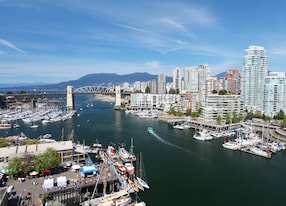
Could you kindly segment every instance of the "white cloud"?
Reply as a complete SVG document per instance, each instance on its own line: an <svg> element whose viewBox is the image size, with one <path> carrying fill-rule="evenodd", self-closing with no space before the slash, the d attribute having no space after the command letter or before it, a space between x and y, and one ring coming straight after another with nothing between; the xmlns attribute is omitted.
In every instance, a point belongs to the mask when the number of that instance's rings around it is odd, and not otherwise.
<svg viewBox="0 0 286 206"><path fill-rule="evenodd" d="M27 53L23 50L22 50L11 43L10 42L3 39L0 39L0 44L2 44L2 45L17 51L21 53Z"/></svg>
<svg viewBox="0 0 286 206"><path fill-rule="evenodd" d="M161 65L159 61L152 61L144 63L149 67L156 69L160 69L161 67Z"/></svg>

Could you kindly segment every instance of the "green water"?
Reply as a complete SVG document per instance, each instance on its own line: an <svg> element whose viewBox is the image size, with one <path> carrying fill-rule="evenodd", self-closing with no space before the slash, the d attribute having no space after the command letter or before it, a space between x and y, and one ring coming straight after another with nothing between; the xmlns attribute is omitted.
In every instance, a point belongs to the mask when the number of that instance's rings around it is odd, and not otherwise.
<svg viewBox="0 0 286 206"><path fill-rule="evenodd" d="M73 128L76 136L81 143L84 139L87 146L97 141L106 146L111 142L116 143L125 143L128 148L133 137L135 154L142 151L147 179L151 189L139 193L139 197L149 205L187 205L284 205L286 201L286 151L273 155L272 159L266 159L235 151L226 150L221 146L223 139L206 142L197 141L192 138L192 130L184 131L173 129L166 124L160 123L156 120L142 119L131 115L127 115L123 112L113 110L113 104L95 101L93 107L87 108L86 105L92 101L92 96L88 95L75 96L76 107L80 115L64 122L42 125L37 129L31 129L20 122L21 128L17 130L0 131L0 136L6 136L23 132L29 137L37 137L42 134L51 133L55 139L60 140L63 129L66 138ZM146 130L151 125L157 137L151 134ZM83 108L82 112L79 108Z"/></svg>

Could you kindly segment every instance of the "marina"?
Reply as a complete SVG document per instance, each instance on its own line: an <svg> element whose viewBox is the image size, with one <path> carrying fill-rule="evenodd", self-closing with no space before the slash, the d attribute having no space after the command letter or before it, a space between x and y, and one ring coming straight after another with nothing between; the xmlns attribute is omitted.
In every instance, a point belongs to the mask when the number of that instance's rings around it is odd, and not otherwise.
<svg viewBox="0 0 286 206"><path fill-rule="evenodd" d="M38 129L32 129L23 122L19 121L20 129L0 130L1 136L13 136L23 132L25 136L37 138L49 133L57 141L61 140L62 136L67 137L73 128L78 140L90 146L99 143L106 149L114 142L114 155L117 159L117 147L122 143L126 144L126 149L130 148L132 137L134 141L134 153L143 152L144 162L150 189L139 190L138 195L148 205L176 205L180 199L180 205L187 205L191 203L195 205L222 205L226 202L234 201L241 205L246 205L250 203L264 205L274 204L286 201L284 195L274 192L278 190L282 191L286 189L283 174L286 170L281 162L285 158L285 154L282 150L272 155L271 159L263 158L243 152L233 151L223 148L224 138L214 138L210 141L198 141L192 138L194 134L194 129L178 130L154 119L144 119L128 115L121 111L114 111L112 105L108 103L94 102L94 107L85 107L90 101L88 96L77 97L76 108L84 108L78 111L79 116L75 115L73 118L51 124L40 125ZM68 199L78 198L76 191L62 190L62 194L55 198L61 201ZM93 192L93 186L89 186L81 196L88 199ZM267 192L260 186L260 182L268 186ZM106 189L112 191L114 185L109 183ZM237 197L247 193L253 195L242 198ZM163 142L151 135L154 131ZM65 172L66 176L77 173ZM33 185L28 181L20 184ZM192 199L188 198L186 194L192 194ZM87 185L95 184L88 182L82 182ZM225 139L229 141L236 138L235 137ZM103 191L103 181L101 187L99 191ZM180 191L171 189L180 187ZM118 170L115 167L109 171ZM174 176L179 178L174 181ZM68 194L74 194L73 198ZM121 164L117 164L119 169ZM172 191L172 195L167 196ZM91 157L95 156L91 153ZM60 194L59 190L56 194Z"/></svg>

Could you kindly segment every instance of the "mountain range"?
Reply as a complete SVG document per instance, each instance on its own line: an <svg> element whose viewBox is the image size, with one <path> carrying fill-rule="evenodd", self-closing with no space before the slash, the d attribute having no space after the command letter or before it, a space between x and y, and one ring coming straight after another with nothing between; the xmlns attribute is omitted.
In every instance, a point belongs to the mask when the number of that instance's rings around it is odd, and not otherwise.
<svg viewBox="0 0 286 206"><path fill-rule="evenodd" d="M4 89L5 90L21 88L21 90L29 90L33 89L38 91L43 90L49 91L50 90L65 90L68 84L76 88L84 86L91 86L100 85L102 86L117 85L121 84L125 82L133 83L137 81L145 82L148 81L153 80L157 80L159 75L155 75L147 73L146 72L142 73L136 72L138 73L127 74L123 75L119 75L114 73L104 73L90 74L83 76L76 80L72 80L64 82L62 82L54 84L37 83L29 84L0 84L0 88ZM166 77L166 82L172 82L172 77ZM221 73L216 76L221 77L225 73Z"/></svg>

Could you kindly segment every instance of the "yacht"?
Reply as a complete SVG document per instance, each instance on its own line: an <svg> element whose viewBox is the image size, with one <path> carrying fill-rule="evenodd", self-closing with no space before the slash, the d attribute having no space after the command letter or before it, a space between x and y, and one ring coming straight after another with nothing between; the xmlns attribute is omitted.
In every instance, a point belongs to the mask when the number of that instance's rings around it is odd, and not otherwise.
<svg viewBox="0 0 286 206"><path fill-rule="evenodd" d="M223 143L222 146L227 149L233 150L237 150L240 149L241 146L238 142L234 141L230 141Z"/></svg>
<svg viewBox="0 0 286 206"><path fill-rule="evenodd" d="M203 130L196 132L193 136L194 139L201 140L206 141L204 140L209 140L213 139L213 138L210 133L206 130Z"/></svg>

